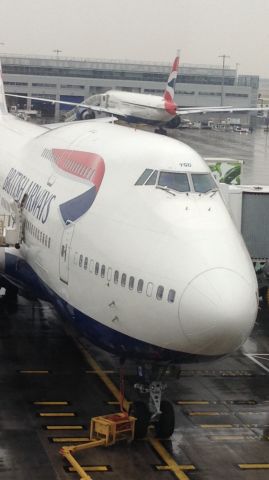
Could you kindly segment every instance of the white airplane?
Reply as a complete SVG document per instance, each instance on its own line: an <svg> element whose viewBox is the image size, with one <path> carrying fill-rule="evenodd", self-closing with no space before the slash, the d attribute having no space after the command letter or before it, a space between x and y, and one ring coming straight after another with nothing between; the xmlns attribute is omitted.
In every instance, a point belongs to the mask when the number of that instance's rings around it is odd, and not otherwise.
<svg viewBox="0 0 269 480"><path fill-rule="evenodd" d="M207 165L195 151L177 140L97 120L49 126L39 126L27 123L7 113L2 81L0 87L0 213L10 215L14 210L14 200L19 212L14 230L17 236L12 245L0 248L0 285L18 287L52 303L60 314L69 320L82 336L120 357L133 359L140 365L147 362L160 370L170 363L213 359L232 352L244 342L253 328L258 308L257 281L249 254L227 211L214 179ZM160 400L164 384L153 377L148 388L140 386L141 391L149 391L149 406L140 402L134 403L134 412L137 417L137 435L144 436L150 418L155 421L158 435L170 436L175 428L172 404Z"/></svg>
<svg viewBox="0 0 269 480"><path fill-rule="evenodd" d="M269 107L243 107L243 108L228 106L200 107L181 107L177 106L174 100L175 88L179 65L179 54L175 59L162 97L160 96L115 90L110 90L102 94L91 96L82 103L78 104L73 102L58 100L46 99L38 97L28 97L24 95L6 94L8 96L36 100L44 102L63 104L75 107L68 119L75 120L83 120L96 118L96 112L111 115L129 124L132 123L137 125L142 124L152 125L157 127L155 132L165 134L166 132L165 128L174 129L178 127L181 122L181 116L201 113L226 112L230 113L234 112L255 111L268 111Z"/></svg>

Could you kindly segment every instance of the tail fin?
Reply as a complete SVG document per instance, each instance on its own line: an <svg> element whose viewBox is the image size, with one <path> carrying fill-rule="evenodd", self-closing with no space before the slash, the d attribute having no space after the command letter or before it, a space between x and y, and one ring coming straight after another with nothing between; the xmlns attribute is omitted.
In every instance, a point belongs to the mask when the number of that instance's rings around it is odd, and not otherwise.
<svg viewBox="0 0 269 480"><path fill-rule="evenodd" d="M4 90L4 86L2 76L2 70L1 61L0 63L0 118L2 115L6 115L8 112L6 102L5 94Z"/></svg>
<svg viewBox="0 0 269 480"><path fill-rule="evenodd" d="M172 102L174 98L175 89L175 85L177 77L179 65L179 50L175 59L169 76L168 79L165 91L163 96L165 101L170 102Z"/></svg>

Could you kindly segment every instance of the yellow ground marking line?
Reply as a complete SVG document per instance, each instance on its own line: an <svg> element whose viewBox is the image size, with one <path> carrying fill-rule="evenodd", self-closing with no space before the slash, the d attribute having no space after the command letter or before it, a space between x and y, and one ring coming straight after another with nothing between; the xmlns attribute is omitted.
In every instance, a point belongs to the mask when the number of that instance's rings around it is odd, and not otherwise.
<svg viewBox="0 0 269 480"><path fill-rule="evenodd" d="M238 465L240 469L244 469L248 470L255 469L269 469L269 464L240 464Z"/></svg>
<svg viewBox="0 0 269 480"><path fill-rule="evenodd" d="M161 471L171 471L171 467L170 467L166 465L157 465L155 466L156 470ZM181 470L195 470L195 467L192 465L180 465Z"/></svg>
<svg viewBox="0 0 269 480"><path fill-rule="evenodd" d="M89 442L90 440L90 438L88 437L52 437L51 440L54 443L75 442L73 443Z"/></svg>
<svg viewBox="0 0 269 480"><path fill-rule="evenodd" d="M180 400L176 402L179 405L209 405L210 402L208 401L203 401L187 400Z"/></svg>
<svg viewBox="0 0 269 480"><path fill-rule="evenodd" d="M44 427L46 428L44 429L49 430L83 430L84 428L83 426L79 425L48 425Z"/></svg>
<svg viewBox="0 0 269 480"><path fill-rule="evenodd" d="M58 413L54 412L39 412L39 416L42 417L74 417L77 415L73 412L62 412Z"/></svg>
<svg viewBox="0 0 269 480"><path fill-rule="evenodd" d="M214 428L215 430L215 428L219 429L228 428L232 428L235 426L231 424L202 424L198 426L202 427L200 428L209 429Z"/></svg>
<svg viewBox="0 0 269 480"><path fill-rule="evenodd" d="M118 389L108 376L101 368L98 364L90 354L89 352L85 351L85 350L79 342L77 345L84 356L89 363L92 368L113 395L117 400L119 402L120 402L121 396L119 389ZM128 402L124 397L123 404L123 408L127 411L129 410L130 402Z"/></svg>
<svg viewBox="0 0 269 480"><path fill-rule="evenodd" d="M212 412L188 412L188 415L191 416L216 416L225 415L226 413L226 415L229 413Z"/></svg>
<svg viewBox="0 0 269 480"><path fill-rule="evenodd" d="M106 466L104 465L99 465L101 466L82 466L83 470L87 472L106 472L111 470ZM75 472L77 471L73 468L75 467L69 467L67 468L68 472Z"/></svg>
<svg viewBox="0 0 269 480"><path fill-rule="evenodd" d="M183 470L185 466L186 465L179 465L172 457L158 440L154 438L150 437L146 438L154 449L164 461L166 463L165 467L168 467L169 471L173 472L177 479L182 480L189 480L189 477L185 474Z"/></svg>
<svg viewBox="0 0 269 480"><path fill-rule="evenodd" d="M159 455L167 464L170 469L175 475L179 480L189 480L189 477L183 472L181 468L166 450L162 445L159 440L149 437L148 441ZM98 364L89 353L83 347L78 341L77 343L78 347L82 353L84 357L89 363L93 369L104 383L108 389L119 402L120 400L120 392L119 390L110 379L102 370ZM128 410L131 402L128 402L124 397L123 406L128 412Z"/></svg>
<svg viewBox="0 0 269 480"><path fill-rule="evenodd" d="M49 370L19 370L19 373L24 374L49 374Z"/></svg>
<svg viewBox="0 0 269 480"><path fill-rule="evenodd" d="M49 406L65 406L69 405L69 402L65 401L34 401L33 403L34 405Z"/></svg>

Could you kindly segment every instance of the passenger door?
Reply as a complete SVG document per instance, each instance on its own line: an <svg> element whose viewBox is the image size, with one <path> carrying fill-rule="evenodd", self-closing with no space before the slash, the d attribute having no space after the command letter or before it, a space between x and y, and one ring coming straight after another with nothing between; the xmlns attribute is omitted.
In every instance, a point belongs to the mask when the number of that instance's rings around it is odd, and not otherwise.
<svg viewBox="0 0 269 480"><path fill-rule="evenodd" d="M60 280L66 284L68 284L69 278L69 272L70 252L72 239L74 231L75 225L74 223L70 222L64 228L60 246L59 272Z"/></svg>

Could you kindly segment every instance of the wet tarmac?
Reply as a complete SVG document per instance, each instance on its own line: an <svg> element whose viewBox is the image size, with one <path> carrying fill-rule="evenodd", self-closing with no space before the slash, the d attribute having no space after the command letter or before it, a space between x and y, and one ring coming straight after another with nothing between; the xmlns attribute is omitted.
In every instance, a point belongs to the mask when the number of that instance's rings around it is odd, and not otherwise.
<svg viewBox="0 0 269 480"><path fill-rule="evenodd" d="M183 365L180 379L167 380L168 386L165 396L173 402L176 414L176 429L170 440L157 441L151 434L146 440L136 441L129 445L121 443L109 448L100 447L78 455L80 463L89 467L89 475L95 480L106 478L113 480L168 480L174 478L182 480L265 480L269 477L269 311L265 305L260 311L253 333L241 350L230 356L214 362L199 364ZM68 464L58 453L61 446L87 439L89 421L92 416L108 414L118 409L114 397L97 375L89 360L89 356L78 344L73 332L58 318L51 306L43 302L31 302L19 297L18 308L10 311L0 302L0 480L55 480L78 479L77 475L70 472ZM188 143L205 156L221 156L243 159L245 163L243 174L245 183L269 183L267 144L266 135L262 130L250 135L234 133L195 131L180 131L180 139ZM88 350L115 385L119 384L118 363L116 359L92 346L87 345ZM128 399L132 399L133 364L126 364L126 392Z"/></svg>

